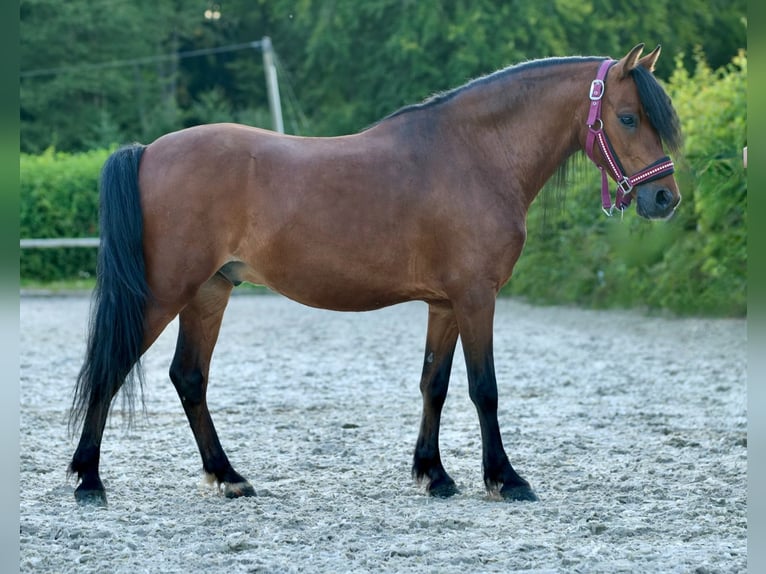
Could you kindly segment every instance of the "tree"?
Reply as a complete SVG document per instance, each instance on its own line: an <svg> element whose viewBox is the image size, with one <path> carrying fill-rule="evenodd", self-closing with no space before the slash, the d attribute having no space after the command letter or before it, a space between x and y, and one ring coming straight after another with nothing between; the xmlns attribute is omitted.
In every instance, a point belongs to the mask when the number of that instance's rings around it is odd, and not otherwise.
<svg viewBox="0 0 766 574"><path fill-rule="evenodd" d="M424 99L434 92L458 86L472 78L526 59L560 55L588 54L621 56L637 42L662 43L666 56L660 59L658 75L666 80L673 71L673 54L684 53L686 67L692 70L694 49L699 43L713 69L725 65L746 43L745 0L670 3L658 0L445 0L229 0L220 3L221 19L205 20L205 4L166 0L119 2L112 0L21 0L21 150L37 153L51 145L68 152L133 140L148 142L163 133L189 125L225 119L270 127L261 53L246 46L268 35L272 38L280 65L287 128L308 135L333 135L360 130L403 105ZM186 58L171 55L181 52L245 45L243 49Z"/></svg>

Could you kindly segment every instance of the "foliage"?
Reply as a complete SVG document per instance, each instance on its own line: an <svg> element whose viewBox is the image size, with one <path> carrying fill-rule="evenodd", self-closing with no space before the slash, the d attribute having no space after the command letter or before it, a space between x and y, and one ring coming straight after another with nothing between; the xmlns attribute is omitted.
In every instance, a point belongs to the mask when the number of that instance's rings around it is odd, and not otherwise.
<svg viewBox="0 0 766 574"><path fill-rule="evenodd" d="M98 204L97 181L101 166L108 156L109 150L97 150L76 154L71 154L49 150L38 156L22 154L20 160L21 201L20 206L20 237L29 238L85 237L98 237ZM53 279L88 277L95 272L96 249L64 248L60 249L22 249L20 261L21 277L48 281Z"/></svg>
<svg viewBox="0 0 766 574"><path fill-rule="evenodd" d="M747 61L744 54L737 55L727 67L714 72L698 51L694 75L687 73L679 58L667 88L681 120L685 136L684 157L677 159L676 177L684 197L675 217L667 222L648 222L636 216L632 208L624 217L605 218L599 208L599 172L589 163L578 166L579 180L573 182L561 210L551 214L551 189L533 205L528 218L529 236L525 251L506 290L540 303L567 303L597 307L638 305L683 314L701 313L740 316L746 313L747 237L747 190L741 150L746 143L746 105Z"/></svg>
<svg viewBox="0 0 766 574"><path fill-rule="evenodd" d="M82 0L21 0L21 150L38 154L50 146L63 151L79 151L134 141L147 143L166 132L197 123L222 120L245 121L270 128L261 51L251 48L180 58L174 53L248 44L270 35L277 54L287 130L304 135L334 135L360 130L403 105L423 99L434 92L462 85L469 79L526 59L577 54L622 56L635 42L662 43L666 56L660 59L658 74L666 80L673 71L673 60L667 54L686 53L689 68L694 47L704 41L705 53L715 69L726 64L746 43L745 0L689 0L680 3L646 0L639 6L626 0L365 0L228 0L220 4L221 20L206 20L202 14L214 2Z"/></svg>

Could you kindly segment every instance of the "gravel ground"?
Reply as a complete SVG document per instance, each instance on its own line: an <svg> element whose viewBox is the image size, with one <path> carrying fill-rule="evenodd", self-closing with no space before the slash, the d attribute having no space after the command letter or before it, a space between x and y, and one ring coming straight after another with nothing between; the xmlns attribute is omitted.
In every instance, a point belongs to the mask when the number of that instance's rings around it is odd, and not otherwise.
<svg viewBox="0 0 766 574"><path fill-rule="evenodd" d="M364 314L334 313L307 308L276 296L235 296L230 303L212 365L209 404L223 444L236 469L251 481L259 496L231 501L202 481L201 460L167 373L177 330L174 322L145 356L147 371L146 412L130 430L123 424L118 401L105 435L100 468L109 500L108 508L78 507L65 471L76 444L66 433L66 416L83 351L88 297L21 297L20 566L22 572L166 573L219 572L491 572L678 573L746 572L746 321L652 318L629 312L598 312L559 308L538 308L507 300L499 301L496 315L495 352L500 395L500 424L511 461L541 497L539 503L507 503L487 498L481 478L481 446L477 416L468 396L462 354L457 354L441 434L443 460L462 492L449 500L430 499L410 478L411 458L420 418L419 380L427 314L426 304L412 303Z"/></svg>

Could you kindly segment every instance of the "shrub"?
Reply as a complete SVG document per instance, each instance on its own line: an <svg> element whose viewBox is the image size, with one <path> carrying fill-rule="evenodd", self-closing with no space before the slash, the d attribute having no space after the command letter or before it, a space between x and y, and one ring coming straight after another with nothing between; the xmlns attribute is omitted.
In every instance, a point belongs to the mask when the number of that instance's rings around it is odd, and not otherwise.
<svg viewBox="0 0 766 574"><path fill-rule="evenodd" d="M22 238L92 237L98 236L98 178L101 167L111 150L96 150L75 154L61 153L50 149L38 156L22 154L20 158L20 233ZM85 248L58 248L54 249L23 249L20 258L20 272L22 278L46 281L87 277L95 273L96 250Z"/></svg>

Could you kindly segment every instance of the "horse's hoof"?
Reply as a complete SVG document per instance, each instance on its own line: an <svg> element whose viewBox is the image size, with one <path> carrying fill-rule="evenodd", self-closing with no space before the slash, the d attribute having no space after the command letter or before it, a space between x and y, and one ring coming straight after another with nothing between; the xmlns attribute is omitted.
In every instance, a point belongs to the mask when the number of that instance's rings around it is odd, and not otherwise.
<svg viewBox="0 0 766 574"><path fill-rule="evenodd" d="M504 487L500 490L500 494L505 501L529 501L533 502L539 500L537 496L529 485L517 485L519 486Z"/></svg>
<svg viewBox="0 0 766 574"><path fill-rule="evenodd" d="M428 492L430 496L437 498L448 498L460 493L459 490L451 478L447 478L431 482L428 487Z"/></svg>
<svg viewBox="0 0 766 574"><path fill-rule="evenodd" d="M75 489L74 494L77 503L82 506L96 506L103 507L107 506L107 501L105 491L102 489L85 489L81 486Z"/></svg>
<svg viewBox="0 0 766 574"><path fill-rule="evenodd" d="M226 498L235 498L256 496L256 492L249 482L245 481L244 482L230 483L225 483L224 488L224 494Z"/></svg>

